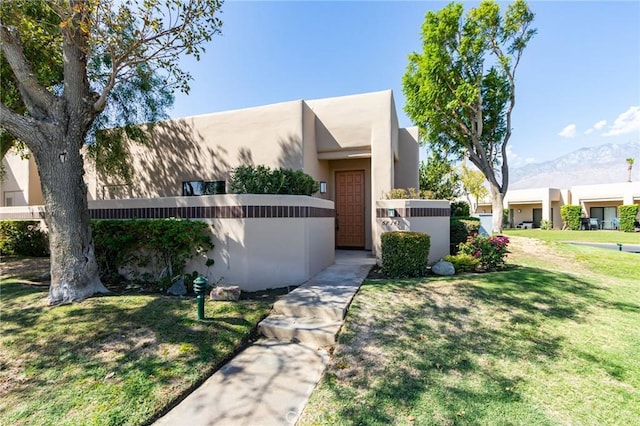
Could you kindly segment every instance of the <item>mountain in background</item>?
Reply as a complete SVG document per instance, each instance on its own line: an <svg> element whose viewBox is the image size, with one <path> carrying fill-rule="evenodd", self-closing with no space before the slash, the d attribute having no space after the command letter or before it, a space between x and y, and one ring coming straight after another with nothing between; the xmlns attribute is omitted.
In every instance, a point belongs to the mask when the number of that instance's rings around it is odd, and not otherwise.
<svg viewBox="0 0 640 426"><path fill-rule="evenodd" d="M583 148L563 156L557 159L541 163L534 163L519 167L510 169L510 180L509 189L525 189L545 187L561 188L569 188L575 185L600 184L626 182L628 178L628 165L625 159L630 157L635 159L632 172L632 181L640 183L640 141L621 144L608 144L595 147Z"/></svg>

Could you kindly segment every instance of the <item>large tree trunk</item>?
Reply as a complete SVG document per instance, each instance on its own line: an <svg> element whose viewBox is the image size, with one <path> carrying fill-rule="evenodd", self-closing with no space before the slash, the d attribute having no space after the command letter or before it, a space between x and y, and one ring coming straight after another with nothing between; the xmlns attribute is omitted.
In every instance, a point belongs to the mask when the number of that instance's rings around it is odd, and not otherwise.
<svg viewBox="0 0 640 426"><path fill-rule="evenodd" d="M82 144L82 138L79 142L71 140L68 134L65 141L59 144L60 149L53 151L50 147L43 151L35 150L34 155L40 173L46 210L45 221L49 231L51 258L51 283L48 299L49 304L62 304L82 300L94 294L108 292L99 277L99 273L94 254L94 247L91 235L86 185L83 178L84 173L83 160L79 148Z"/></svg>
<svg viewBox="0 0 640 426"><path fill-rule="evenodd" d="M503 228L504 208L503 204L504 200L504 196L500 189L494 185L490 184L490 190L492 202L492 231L494 234L498 234L502 232Z"/></svg>

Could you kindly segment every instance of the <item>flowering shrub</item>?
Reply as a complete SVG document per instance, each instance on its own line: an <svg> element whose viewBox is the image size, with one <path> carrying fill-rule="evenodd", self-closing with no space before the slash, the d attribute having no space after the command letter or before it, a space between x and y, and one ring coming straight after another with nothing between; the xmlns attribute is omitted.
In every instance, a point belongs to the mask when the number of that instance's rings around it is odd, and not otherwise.
<svg viewBox="0 0 640 426"><path fill-rule="evenodd" d="M509 242L508 238L504 236L486 237L478 235L473 235L467 238L467 242L459 244L459 253L470 255L479 260L481 269L486 270L494 270L503 268L505 265L505 259L508 252L507 247Z"/></svg>

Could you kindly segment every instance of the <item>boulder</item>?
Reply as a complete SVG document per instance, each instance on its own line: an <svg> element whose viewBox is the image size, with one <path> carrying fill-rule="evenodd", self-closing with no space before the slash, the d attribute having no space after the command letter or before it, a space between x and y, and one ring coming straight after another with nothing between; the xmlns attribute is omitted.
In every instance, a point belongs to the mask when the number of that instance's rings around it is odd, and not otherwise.
<svg viewBox="0 0 640 426"><path fill-rule="evenodd" d="M187 294L187 289L185 285L184 281L181 277L180 279L176 280L172 286L167 290L167 294L177 296L183 296Z"/></svg>
<svg viewBox="0 0 640 426"><path fill-rule="evenodd" d="M240 287L236 286L217 286L212 289L210 293L210 299L218 301L238 301L240 297L241 291Z"/></svg>
<svg viewBox="0 0 640 426"><path fill-rule="evenodd" d="M434 274L444 276L448 276L455 275L455 269L452 263L444 261L439 261L433 265L431 269Z"/></svg>

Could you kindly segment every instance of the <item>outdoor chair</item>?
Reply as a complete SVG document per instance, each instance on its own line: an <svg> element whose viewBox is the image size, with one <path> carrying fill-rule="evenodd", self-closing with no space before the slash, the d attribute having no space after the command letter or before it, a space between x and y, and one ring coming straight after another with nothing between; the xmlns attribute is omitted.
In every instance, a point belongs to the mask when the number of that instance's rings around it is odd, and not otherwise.
<svg viewBox="0 0 640 426"><path fill-rule="evenodd" d="M589 230L596 229L596 230L599 229L599 219L597 218L590 218L589 223Z"/></svg>

